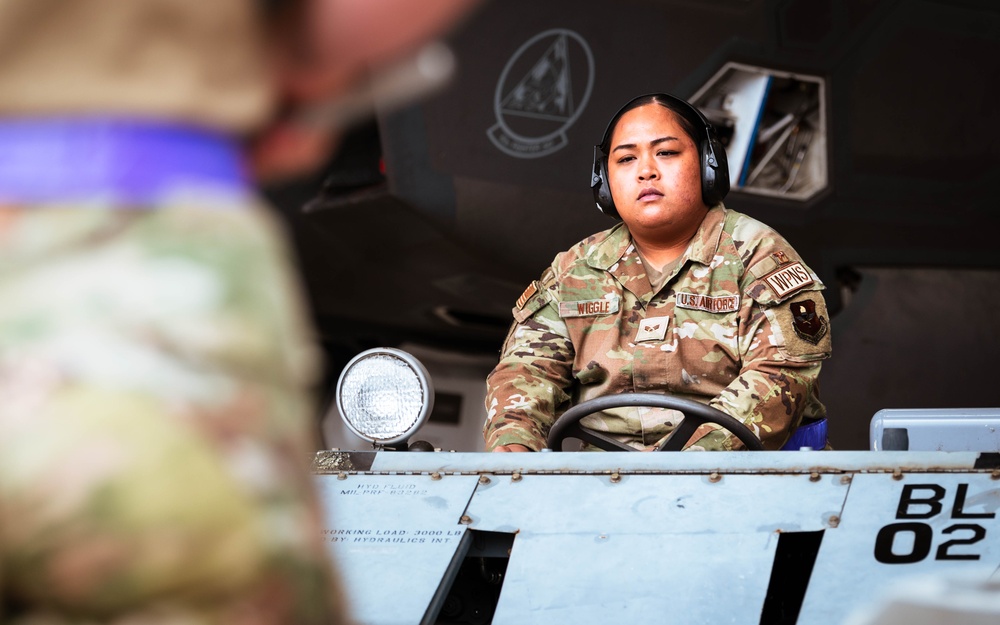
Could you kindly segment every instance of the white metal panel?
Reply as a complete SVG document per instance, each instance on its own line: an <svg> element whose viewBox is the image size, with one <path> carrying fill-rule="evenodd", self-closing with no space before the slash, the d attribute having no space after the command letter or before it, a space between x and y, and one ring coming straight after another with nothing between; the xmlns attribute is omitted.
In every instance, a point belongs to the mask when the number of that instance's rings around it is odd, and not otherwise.
<svg viewBox="0 0 1000 625"><path fill-rule="evenodd" d="M758 625L778 538L774 533L758 532L742 534L670 534L655 536L623 532L555 534L523 533L515 539L505 583L493 621L494 625L549 625L553 623L592 624L626 623L630 625L680 623L696 623Z"/></svg>
<svg viewBox="0 0 1000 625"><path fill-rule="evenodd" d="M721 475L715 478L709 475L622 475L616 483L607 475L527 475L516 481L507 476L494 476L488 485L480 485L470 503L468 513L474 529L509 532L560 533L625 531L629 533L662 535L671 533L813 531L827 527L830 517L840 513L848 488L839 475L821 475L813 482L808 475L774 475Z"/></svg>
<svg viewBox="0 0 1000 625"><path fill-rule="evenodd" d="M437 480L429 476L350 476L342 480L333 475L316 476L326 523L323 533L335 564L343 573L344 589L352 611L352 620L359 624L411 624L421 621L455 554L466 528L458 523L477 483L474 476L451 476Z"/></svg>
<svg viewBox="0 0 1000 625"><path fill-rule="evenodd" d="M902 475L899 480L883 474L859 474L854 477L838 527L825 532L798 623L802 625L823 625L841 622L856 607L873 601L888 590L894 582L913 575L926 574L940 575L963 574L977 575L986 580L1000 565L1000 521L996 518L1000 504L1000 482L987 474Z"/></svg>
<svg viewBox="0 0 1000 625"><path fill-rule="evenodd" d="M995 468L995 457L966 452L774 452L715 454L567 453L505 454L412 453L334 454L317 463L323 500L331 519L327 530L361 530L369 533L327 533L359 623L420 622L458 548L464 528L517 533L495 622L622 622L622 612L633 622L683 622L758 622L780 532L825 530L798 623L839 625L854 606L879 594L890 581L912 573L999 569L1000 551L996 514L1000 506L1000 475ZM925 552L913 563L886 562L916 551L915 524L921 525ZM881 562L874 548L882 535ZM976 556L970 560L955 560L949 556ZM416 534L417 529L441 534Z"/></svg>
<svg viewBox="0 0 1000 625"><path fill-rule="evenodd" d="M830 520L839 517L848 488L840 476L776 475L622 475L615 481L608 475L531 475L518 478L496 476L478 487L467 512L473 528L517 533L494 623L759 623L780 531L817 531L829 526Z"/></svg>
<svg viewBox="0 0 1000 625"><path fill-rule="evenodd" d="M381 472L506 472L559 471L574 472L625 471L671 473L719 471L729 473L809 472L815 469L822 472L889 471L899 468L914 471L968 470L973 468L980 454L976 452L933 452L895 451L874 453L866 451L774 451L770 452L685 452L681 453L601 452L493 453L407 453L389 452L376 454L370 470Z"/></svg>

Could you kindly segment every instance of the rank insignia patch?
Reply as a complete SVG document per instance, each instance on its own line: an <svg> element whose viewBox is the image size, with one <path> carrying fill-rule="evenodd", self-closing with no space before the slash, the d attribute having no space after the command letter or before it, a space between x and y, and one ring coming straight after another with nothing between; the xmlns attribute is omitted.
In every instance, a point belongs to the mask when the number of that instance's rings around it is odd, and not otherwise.
<svg viewBox="0 0 1000 625"><path fill-rule="evenodd" d="M789 303L793 318L793 326L796 333L801 339L813 344L818 344L828 330L828 321L821 316L816 314L816 306L813 300L805 299Z"/></svg>
<svg viewBox="0 0 1000 625"><path fill-rule="evenodd" d="M647 341L661 341L665 338L670 319L667 315L662 317L653 317L644 319L640 321L635 339L635 343Z"/></svg>

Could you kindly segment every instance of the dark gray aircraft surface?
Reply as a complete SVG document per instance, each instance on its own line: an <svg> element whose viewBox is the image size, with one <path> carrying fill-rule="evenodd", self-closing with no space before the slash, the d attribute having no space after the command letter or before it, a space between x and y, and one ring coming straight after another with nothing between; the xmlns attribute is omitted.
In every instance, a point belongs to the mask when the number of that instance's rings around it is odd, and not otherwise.
<svg viewBox="0 0 1000 625"><path fill-rule="evenodd" d="M785 236L827 284L826 296L834 317L835 351L824 396L831 410L870 409L845 402L848 395L917 405L996 405L995 385L1000 338L993 318L1000 307L1000 257L994 240L1000 228L994 186L1000 179L1000 2L985 0L500 0L484 5L447 40L458 64L448 85L417 105L377 115L375 122L355 128L321 178L268 191L289 222L322 340L329 350L332 373L361 348L412 341L469 352L496 353L510 322L510 308L526 285L539 276L557 252L614 223L596 210L588 183L594 150L613 111L636 94L665 91L696 102L728 142L733 188L725 205L766 222Z"/></svg>

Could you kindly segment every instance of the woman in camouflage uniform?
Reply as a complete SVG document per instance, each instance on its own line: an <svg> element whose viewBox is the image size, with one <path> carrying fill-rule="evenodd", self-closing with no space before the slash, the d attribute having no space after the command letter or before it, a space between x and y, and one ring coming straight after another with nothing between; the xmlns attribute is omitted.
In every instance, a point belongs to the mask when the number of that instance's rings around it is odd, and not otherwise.
<svg viewBox="0 0 1000 625"><path fill-rule="evenodd" d="M558 255L539 280L529 286L513 310L515 322L502 349L501 361L488 377L487 416L484 433L488 451L539 451L555 418L573 404L598 397L627 392L665 393L706 403L744 422L770 450L780 448L803 419L821 419L825 414L816 383L822 361L831 353L829 325L820 281L783 238L767 226L721 204L729 186L725 152L702 115L688 103L663 93L634 98L615 115L595 155L594 189L599 208L623 221ZM651 408L611 409L585 418L582 423L638 449L651 449L672 432L682 417L677 411ZM702 425L688 443L688 449L739 449L739 441L714 425Z"/></svg>

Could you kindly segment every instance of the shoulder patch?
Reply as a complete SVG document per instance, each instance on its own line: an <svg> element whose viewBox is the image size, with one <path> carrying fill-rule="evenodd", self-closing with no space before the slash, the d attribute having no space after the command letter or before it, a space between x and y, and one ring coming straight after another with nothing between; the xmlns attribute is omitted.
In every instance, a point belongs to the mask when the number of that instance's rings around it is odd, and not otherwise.
<svg viewBox="0 0 1000 625"><path fill-rule="evenodd" d="M524 291L518 299L516 303L516 308L519 310L523 309L528 300L538 291L537 282L533 281Z"/></svg>
<svg viewBox="0 0 1000 625"><path fill-rule="evenodd" d="M783 266L793 262L798 262L797 258L782 250L776 250L763 258L748 268L748 272L756 279L761 279L768 274Z"/></svg>
<svg viewBox="0 0 1000 625"><path fill-rule="evenodd" d="M556 282L556 276L553 269L549 266L539 280L532 281L517 300L512 311L515 321L520 324L533 315L549 301L547 291L551 290Z"/></svg>
<svg viewBox="0 0 1000 625"><path fill-rule="evenodd" d="M763 277L763 281L779 299L783 298L792 293L814 282L808 270L799 261L790 264L781 266Z"/></svg>
<svg viewBox="0 0 1000 625"><path fill-rule="evenodd" d="M791 262L785 252L781 250L779 250L771 254L772 259L774 260L776 264L783 264Z"/></svg>
<svg viewBox="0 0 1000 625"><path fill-rule="evenodd" d="M780 351L787 360L798 362L807 362L819 360L829 357L832 349L830 326L828 315L822 295L817 292L804 292L779 305L763 309L770 323L774 341Z"/></svg>
<svg viewBox="0 0 1000 625"><path fill-rule="evenodd" d="M518 299L515 306L512 310L513 317L517 323L522 323L545 305L547 301L544 290L544 286L536 280L529 285Z"/></svg>
<svg viewBox="0 0 1000 625"><path fill-rule="evenodd" d="M791 310L794 330L798 337L814 345L818 344L828 331L828 322L822 315L817 313L816 304L812 299L802 299L791 302L789 306Z"/></svg>

